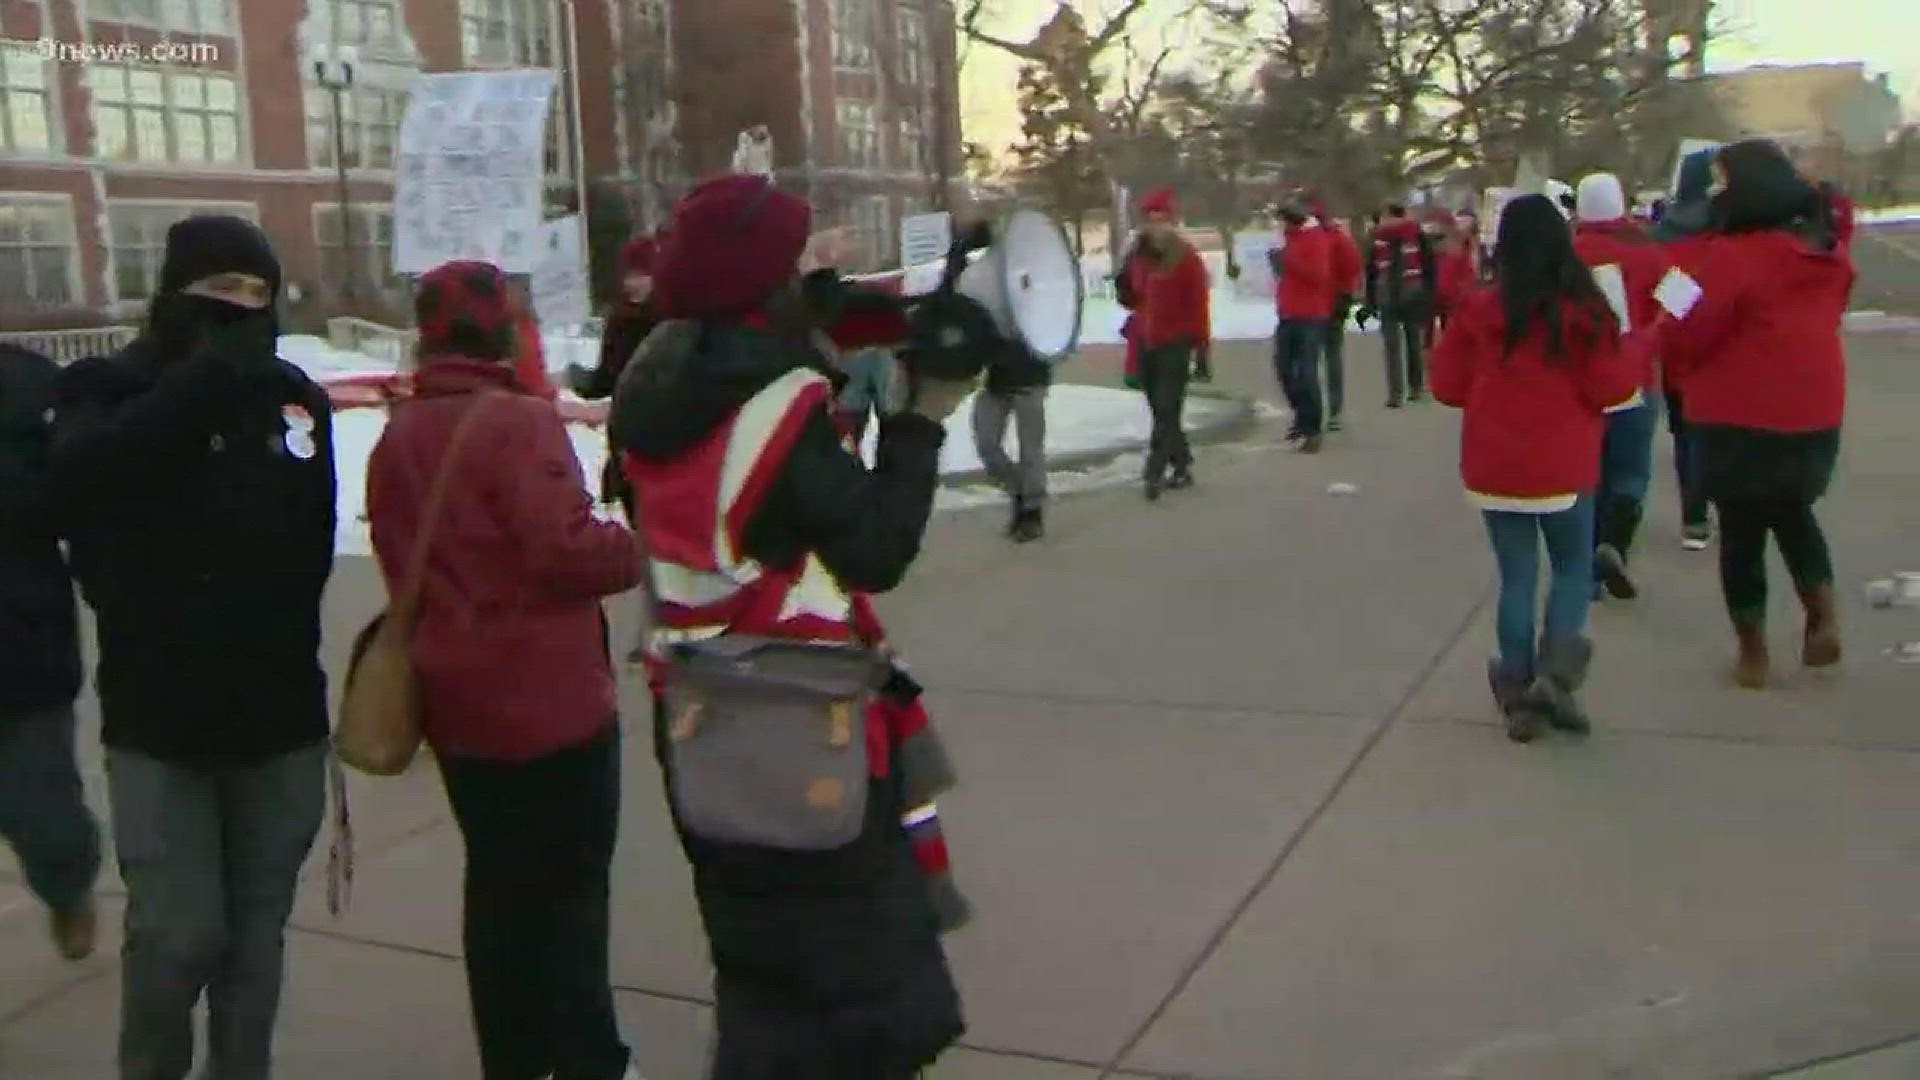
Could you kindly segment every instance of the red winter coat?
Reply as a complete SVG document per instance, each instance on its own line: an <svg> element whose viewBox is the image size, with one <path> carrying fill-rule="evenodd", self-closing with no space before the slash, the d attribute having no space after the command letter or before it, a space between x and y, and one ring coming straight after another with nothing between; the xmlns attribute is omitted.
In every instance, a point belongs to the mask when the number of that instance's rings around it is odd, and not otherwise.
<svg viewBox="0 0 1920 1080"><path fill-rule="evenodd" d="M1693 238L1671 249L1682 268L1701 285L1702 297L1684 319L1662 321L1661 354L1683 394L1688 422L1734 425L1786 433L1826 430L1841 425L1845 406L1845 360L1840 329L1855 278L1855 268L1843 243L1823 252L1784 230L1768 230Z"/></svg>
<svg viewBox="0 0 1920 1080"><path fill-rule="evenodd" d="M1444 315L1460 304L1478 285L1478 267L1471 241L1462 240L1453 250L1437 254L1437 288L1436 297L1440 313Z"/></svg>
<svg viewBox="0 0 1920 1080"><path fill-rule="evenodd" d="M459 417L471 406L486 409L466 436L430 544L412 656L420 680L427 741L442 756L521 762L581 743L603 731L616 716L615 685L599 599L631 589L641 579L640 549L626 527L596 519L566 427L551 404L518 388L511 366L457 358L427 360L417 376L415 400L397 406L368 463L367 506L375 551L389 588L398 591L419 529L427 493ZM479 390L499 391L483 400L474 397Z"/></svg>
<svg viewBox="0 0 1920 1080"><path fill-rule="evenodd" d="M1505 350L1505 318L1497 288L1471 291L1452 315L1431 359L1429 382L1437 401L1464 409L1460 471L1466 487L1472 493L1506 498L1531 499L1591 491L1598 484L1604 410L1630 398L1637 388L1635 361L1625 353L1614 321L1583 314L1568 317L1589 320L1584 332L1564 328L1560 361L1548 360L1546 332L1537 326L1508 355Z"/></svg>
<svg viewBox="0 0 1920 1080"><path fill-rule="evenodd" d="M1655 297L1655 292L1663 278L1674 265L1670 248L1652 239L1638 223L1625 219L1601 222L1583 222L1576 225L1573 242L1577 255L1591 268L1613 265L1619 267L1624 283L1631 328L1645 331L1654 326L1662 309ZM1648 388L1654 387L1653 350L1642 350L1646 365L1641 384Z"/></svg>
<svg viewBox="0 0 1920 1080"><path fill-rule="evenodd" d="M1334 234L1314 221L1299 226L1289 225L1285 231L1285 242L1279 253L1279 277L1276 287L1277 308L1281 318L1295 320L1325 320L1331 318L1340 289L1335 267Z"/></svg>
<svg viewBox="0 0 1920 1080"><path fill-rule="evenodd" d="M1137 257L1129 260L1128 271L1136 300L1135 317L1140 348L1150 349L1185 341L1203 349L1211 342L1210 283L1204 260L1192 246L1180 241L1182 251L1171 264L1151 257Z"/></svg>

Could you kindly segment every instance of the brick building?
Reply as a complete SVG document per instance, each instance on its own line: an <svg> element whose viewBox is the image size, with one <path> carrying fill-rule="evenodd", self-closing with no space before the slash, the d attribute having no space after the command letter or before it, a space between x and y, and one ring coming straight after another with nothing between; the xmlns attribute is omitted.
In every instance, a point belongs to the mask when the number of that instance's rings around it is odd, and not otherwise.
<svg viewBox="0 0 1920 1080"><path fill-rule="evenodd" d="M0 329L129 318L151 294L166 225L194 211L221 210L251 216L273 237L298 311L403 307L404 285L390 275L392 159L409 81L418 72L545 65L563 72L548 133L550 200L556 212L573 201L569 58L561 3L577 5L582 153L590 182L626 197L639 221L655 222L688 177L726 166L739 129L765 123L774 133L780 182L813 198L824 222L863 226L877 259L890 244L896 215L935 198L935 176L958 172L953 15L945 0L305 0L0 0ZM343 231L331 94L316 81L314 63L335 43L356 51L354 86L342 96L349 227ZM356 302L342 296L351 278Z"/></svg>

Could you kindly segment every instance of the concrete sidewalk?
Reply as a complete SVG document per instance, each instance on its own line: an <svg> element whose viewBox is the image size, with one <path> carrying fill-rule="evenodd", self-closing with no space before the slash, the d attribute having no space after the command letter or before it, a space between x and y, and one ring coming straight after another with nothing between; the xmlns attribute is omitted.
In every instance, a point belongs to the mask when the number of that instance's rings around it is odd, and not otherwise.
<svg viewBox="0 0 1920 1080"><path fill-rule="evenodd" d="M1502 739L1484 687L1492 561L1454 473L1457 418L1433 404L1387 413L1374 339L1349 341L1348 427L1317 459L1287 453L1274 430L1202 453L1199 489L1148 506L1132 488L1061 500L1042 544L1009 548L992 513L941 517L911 581L883 607L959 760L964 786L942 806L959 873L981 912L950 945L970 1008L969 1048L934 1071L935 1080L1083 1080L1123 1076L1275 1079L1713 1077L1770 1074L1920 1037L1920 672L1881 655L1897 641L1920 639L1920 609L1865 610L1857 582L1920 563L1920 338L1878 334L1853 341L1854 394L1843 474L1824 510L1840 569L1849 659L1837 679L1788 672L1764 695L1734 690L1722 675L1730 648L1710 554L1681 551L1670 474L1659 475L1638 564L1646 598L1595 612L1594 736L1516 747ZM395 781L354 783L360 890L347 917L328 918L317 850L296 919L277 1074L290 1080L431 1080L477 1076L457 955L460 848L430 767ZM646 1076L695 1080L707 1034L703 945L645 741L629 737L614 952L622 1009ZM94 1080L111 1075L118 975L111 959L60 965L16 879L0 870L0 1078ZM330 662L381 600L365 560L345 560L329 597ZM1272 395L1264 345L1220 346L1221 386ZM1890 1049L1880 1064L1826 1065L1821 1077L1913 1076L1911 1050ZM1797 656L1798 613L1776 595L1778 655ZM1068 376L1117 380L1117 359L1097 353Z"/></svg>

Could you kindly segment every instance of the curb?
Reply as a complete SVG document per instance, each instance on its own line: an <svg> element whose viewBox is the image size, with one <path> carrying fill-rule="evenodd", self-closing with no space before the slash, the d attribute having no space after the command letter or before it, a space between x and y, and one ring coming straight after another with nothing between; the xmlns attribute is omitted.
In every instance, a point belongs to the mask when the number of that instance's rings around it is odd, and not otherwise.
<svg viewBox="0 0 1920 1080"><path fill-rule="evenodd" d="M1192 388L1188 395L1190 399L1200 398L1230 404L1232 408L1219 417L1187 431L1189 442L1194 445L1212 445L1238 438L1256 425L1257 417L1252 398L1207 388ZM1130 439L1106 447L1073 451L1048 457L1048 472L1085 470L1104 465L1127 454L1143 451L1147 448L1146 440ZM975 469L941 476L941 488L955 488L972 486L990 481L985 469Z"/></svg>

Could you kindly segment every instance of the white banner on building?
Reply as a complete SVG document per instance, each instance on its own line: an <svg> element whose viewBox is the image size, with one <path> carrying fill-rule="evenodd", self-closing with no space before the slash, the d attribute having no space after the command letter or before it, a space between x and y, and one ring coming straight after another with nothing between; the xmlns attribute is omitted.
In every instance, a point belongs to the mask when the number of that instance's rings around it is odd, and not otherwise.
<svg viewBox="0 0 1920 1080"><path fill-rule="evenodd" d="M900 265L905 268L927 265L944 259L952 245L952 217L947 211L906 215L900 222Z"/></svg>
<svg viewBox="0 0 1920 1080"><path fill-rule="evenodd" d="M580 215L571 215L546 222L539 227L538 256L531 269L530 290L536 313L543 328L571 327L585 323L590 315L589 282L584 256L583 230Z"/></svg>
<svg viewBox="0 0 1920 1080"><path fill-rule="evenodd" d="M529 273L539 255L545 136L556 79L551 69L419 75L411 85L397 148L393 255L395 272L418 274L454 258L489 261L508 273Z"/></svg>

